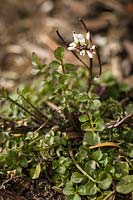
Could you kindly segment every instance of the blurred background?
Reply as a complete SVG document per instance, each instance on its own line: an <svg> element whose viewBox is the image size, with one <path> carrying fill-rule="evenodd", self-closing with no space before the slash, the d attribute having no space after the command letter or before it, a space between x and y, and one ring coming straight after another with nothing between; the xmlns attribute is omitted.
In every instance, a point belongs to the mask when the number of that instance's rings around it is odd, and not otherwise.
<svg viewBox="0 0 133 200"><path fill-rule="evenodd" d="M43 62L49 63L53 57L53 51L59 46L64 46L54 31L58 28L60 32L68 43L72 41L72 32L74 32L86 34L84 29L78 20L80 16L83 18L88 28L92 34L93 41L98 47L100 51L103 68L103 71L111 70L114 75L116 76L119 81L124 81L133 86L133 1L129 0L111 0L107 1L103 0L4 0L0 0L0 75L0 88L4 86L9 90L12 91L16 85L27 80L31 77L31 71L32 67L31 60L31 56L32 52L36 52ZM66 48L65 60L70 63L80 64ZM97 67L97 60L94 65Z"/></svg>

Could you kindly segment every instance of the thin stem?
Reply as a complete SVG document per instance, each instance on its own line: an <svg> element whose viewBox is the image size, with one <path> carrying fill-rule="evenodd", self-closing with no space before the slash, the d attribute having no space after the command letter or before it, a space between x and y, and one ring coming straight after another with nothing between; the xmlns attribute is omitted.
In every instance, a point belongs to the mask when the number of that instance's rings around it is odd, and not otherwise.
<svg viewBox="0 0 133 200"><path fill-rule="evenodd" d="M98 75L99 77L102 73L102 68L100 55L97 47L95 47L96 52L99 64L99 75Z"/></svg>
<svg viewBox="0 0 133 200"><path fill-rule="evenodd" d="M83 170L80 166L76 161L73 154L71 146L70 142L68 148L69 146L69 154L73 162L79 171L90 180L94 182L95 184L96 182L96 180L95 180Z"/></svg>
<svg viewBox="0 0 133 200"><path fill-rule="evenodd" d="M61 59L61 65L63 74L67 73L65 72L65 68L63 64L63 61Z"/></svg>
<svg viewBox="0 0 133 200"><path fill-rule="evenodd" d="M32 108L39 114L43 117L46 118L47 118L47 115L44 114L39 110L27 99L23 96L24 95L19 94Z"/></svg>
<svg viewBox="0 0 133 200"><path fill-rule="evenodd" d="M81 22L87 33L89 32L87 27L85 23L82 18L79 18L80 23ZM90 40L91 46L93 44L92 39L90 34Z"/></svg>
<svg viewBox="0 0 133 200"><path fill-rule="evenodd" d="M93 60L94 59L90 58L90 63L89 72L88 83L87 94L90 90L93 78Z"/></svg>
<svg viewBox="0 0 133 200"><path fill-rule="evenodd" d="M93 134L94 132L94 123L93 122L91 113L89 112L88 114L91 126L92 130Z"/></svg>
<svg viewBox="0 0 133 200"><path fill-rule="evenodd" d="M64 44L64 45L68 47L68 44L67 43L59 32L57 28L56 32L58 36L62 41Z"/></svg>
<svg viewBox="0 0 133 200"><path fill-rule="evenodd" d="M118 120L114 122L111 124L106 124L105 127L107 129L115 128L119 126L128 119L133 117L133 113L131 114L130 114L126 116L120 120Z"/></svg>
<svg viewBox="0 0 133 200"><path fill-rule="evenodd" d="M81 22L84 27L86 31L87 33L88 31L88 29L85 23L82 18L79 18L80 23Z"/></svg>
<svg viewBox="0 0 133 200"><path fill-rule="evenodd" d="M75 51L71 51L76 58L88 69L89 69L88 65L74 52Z"/></svg>

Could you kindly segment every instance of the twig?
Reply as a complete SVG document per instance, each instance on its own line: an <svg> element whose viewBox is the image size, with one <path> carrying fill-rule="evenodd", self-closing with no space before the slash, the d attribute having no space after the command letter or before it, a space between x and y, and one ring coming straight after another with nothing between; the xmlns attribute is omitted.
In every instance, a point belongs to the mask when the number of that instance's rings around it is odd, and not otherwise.
<svg viewBox="0 0 133 200"><path fill-rule="evenodd" d="M113 191L112 191L102 200L108 200L114 193L115 195L115 190Z"/></svg>
<svg viewBox="0 0 133 200"><path fill-rule="evenodd" d="M59 106L57 106L51 102L48 101L45 103L55 111L59 113L61 117L65 119L65 116L58 107Z"/></svg>
<svg viewBox="0 0 133 200"><path fill-rule="evenodd" d="M130 114L124 117L124 118L119 121L118 120L113 123L114 124L108 124L110 125L106 124L105 127L107 129L116 128L117 127L123 123L123 122L132 117L133 117L133 114Z"/></svg>

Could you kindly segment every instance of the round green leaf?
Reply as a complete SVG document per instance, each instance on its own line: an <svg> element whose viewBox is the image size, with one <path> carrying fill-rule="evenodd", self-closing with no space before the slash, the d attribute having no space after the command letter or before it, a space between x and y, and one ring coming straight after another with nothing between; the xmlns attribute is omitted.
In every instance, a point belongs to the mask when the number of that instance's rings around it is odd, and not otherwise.
<svg viewBox="0 0 133 200"><path fill-rule="evenodd" d="M63 190L63 194L68 196L69 195L75 194L74 193L75 191L73 187L71 186L66 186Z"/></svg>
<svg viewBox="0 0 133 200"><path fill-rule="evenodd" d="M92 146L97 144L100 143L100 139L99 135L93 132L87 132L85 135L85 140L87 143L88 144Z"/></svg>
<svg viewBox="0 0 133 200"><path fill-rule="evenodd" d="M123 194L127 194L131 192L133 192L133 175L128 175L126 176L121 178L121 179L118 183L116 187L116 191Z"/></svg>
<svg viewBox="0 0 133 200"><path fill-rule="evenodd" d="M101 160L103 155L101 150L99 149L95 151L92 153L92 159L98 162L99 161Z"/></svg>
<svg viewBox="0 0 133 200"><path fill-rule="evenodd" d="M98 182L99 187L104 190L107 190L110 186L112 182L112 178L111 175L105 172L101 172L98 178L99 181Z"/></svg>
<svg viewBox="0 0 133 200"><path fill-rule="evenodd" d="M55 60L53 61L48 65L51 67L55 68L59 67L60 63L61 62L59 62Z"/></svg>
<svg viewBox="0 0 133 200"><path fill-rule="evenodd" d="M71 177L71 181L74 183L78 183L82 182L82 181L84 177L81 173L76 172L74 173L73 173Z"/></svg>
<svg viewBox="0 0 133 200"><path fill-rule="evenodd" d="M91 129L90 122L86 122L88 121L84 122L81 126L82 130L86 131L90 131Z"/></svg>
<svg viewBox="0 0 133 200"><path fill-rule="evenodd" d="M80 198L79 194L75 194L74 198L72 199L75 200L81 200L81 196Z"/></svg>
<svg viewBox="0 0 133 200"><path fill-rule="evenodd" d="M89 119L87 115L83 115L79 117L79 121L81 122L85 122L89 120Z"/></svg>
<svg viewBox="0 0 133 200"><path fill-rule="evenodd" d="M91 182L90 182L85 185L83 185L79 186L78 191L79 194L82 195L87 195L91 196L96 194L97 192L97 187L95 183Z"/></svg>
<svg viewBox="0 0 133 200"><path fill-rule="evenodd" d="M89 103L91 104L89 104L90 106L91 111L92 110L96 110L101 106L101 102L97 99L93 100L92 102L92 99Z"/></svg>
<svg viewBox="0 0 133 200"><path fill-rule="evenodd" d="M103 131L105 127L104 124L104 120L100 118L96 118L94 122L95 124L95 130L98 131Z"/></svg>
<svg viewBox="0 0 133 200"><path fill-rule="evenodd" d="M94 172L96 168L96 162L93 160L89 160L91 161L86 162L85 167L85 171L90 175L92 175L93 171Z"/></svg>
<svg viewBox="0 0 133 200"><path fill-rule="evenodd" d="M119 180L122 176L124 176L128 175L129 171L129 166L127 162L122 161L119 161L115 164L114 168L115 166L115 175L114 173L115 178Z"/></svg>
<svg viewBox="0 0 133 200"><path fill-rule="evenodd" d="M87 94L83 94L80 96L80 100L79 98L80 102L82 102L83 103L88 101L88 97L89 98Z"/></svg>

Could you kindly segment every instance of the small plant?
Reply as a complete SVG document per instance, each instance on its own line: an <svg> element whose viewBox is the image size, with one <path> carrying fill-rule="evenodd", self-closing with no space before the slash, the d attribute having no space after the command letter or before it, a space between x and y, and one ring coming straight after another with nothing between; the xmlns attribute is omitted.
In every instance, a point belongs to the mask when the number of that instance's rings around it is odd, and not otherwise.
<svg viewBox="0 0 133 200"><path fill-rule="evenodd" d="M132 144L133 136L132 122L133 116L131 109L133 105L129 98L125 104L120 100L122 92L126 95L130 90L129 86L118 84L112 75L106 74L101 75L101 62L99 53L97 47L93 44L91 36L83 20L80 19L87 33L86 38L80 34L73 33L74 42L67 44L57 29L57 34L66 46L83 65L78 67L70 63L65 63L63 59L64 57L64 48L58 47L54 52L55 59L49 64L43 64L34 52L31 59L34 66L33 73L37 75L37 78L30 87L26 85L21 91L17 89L17 94L11 96L5 89L2 90L1 105L7 104L1 112L3 117L0 118L1 128L0 142L1 146L0 161L0 169L1 173L7 173L15 175L30 175L32 179L36 179L41 176L45 176L52 182L53 190L62 192L67 200L80 200L84 199L97 200L111 200L116 199L118 194L127 195L133 193L133 180L132 169L133 148ZM100 71L97 80L93 68L93 59L97 56L99 63ZM82 56L87 55L89 60L89 66L79 57L78 53ZM5 110L8 114L8 117L5 116ZM3 182L0 187L5 187Z"/></svg>

